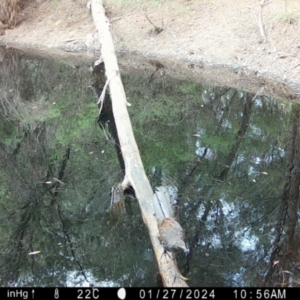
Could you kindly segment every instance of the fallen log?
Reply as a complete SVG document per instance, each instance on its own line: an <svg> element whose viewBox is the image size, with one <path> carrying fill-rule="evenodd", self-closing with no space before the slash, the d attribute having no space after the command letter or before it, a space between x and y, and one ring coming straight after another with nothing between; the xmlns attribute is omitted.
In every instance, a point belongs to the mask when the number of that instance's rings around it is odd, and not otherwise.
<svg viewBox="0 0 300 300"><path fill-rule="evenodd" d="M124 190L129 187L133 188L140 207L143 220L148 230L150 238L152 243L162 282L165 287L186 287L185 278L180 273L176 265L176 261L172 255L164 255L164 249L160 243L159 238L159 233L157 220L154 214L153 201L153 192L145 172L133 132L127 108L127 102L125 93L121 79L117 60L111 35L109 29L109 22L105 15L105 12L101 0L92 0L91 3L92 14L99 38L101 46L101 53L105 66L106 75L111 97L114 116L122 154L125 165L125 176L121 186Z"/></svg>

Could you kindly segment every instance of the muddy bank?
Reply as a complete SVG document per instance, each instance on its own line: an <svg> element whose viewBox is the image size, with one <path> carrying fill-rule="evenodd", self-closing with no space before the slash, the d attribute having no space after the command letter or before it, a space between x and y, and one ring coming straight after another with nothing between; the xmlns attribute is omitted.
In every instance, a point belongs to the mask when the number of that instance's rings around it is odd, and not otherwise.
<svg viewBox="0 0 300 300"><path fill-rule="evenodd" d="M233 65L230 66L217 64L207 64L203 62L197 62L174 60L163 57L148 57L138 53L120 52L120 50L117 54L121 71L125 74L130 73L148 73L155 72L155 76L165 76L182 80L192 81L206 85L231 87L253 93L285 99L300 99L300 89L293 83L288 83L276 78L248 69ZM18 49L28 57L41 57L50 58L58 60L74 67L90 67L100 56L100 52L87 52L83 43L81 51L67 47L60 46L51 48L42 46L37 44L36 47L29 46L16 43L10 43L5 45L6 47ZM4 46L1 42L0 45Z"/></svg>

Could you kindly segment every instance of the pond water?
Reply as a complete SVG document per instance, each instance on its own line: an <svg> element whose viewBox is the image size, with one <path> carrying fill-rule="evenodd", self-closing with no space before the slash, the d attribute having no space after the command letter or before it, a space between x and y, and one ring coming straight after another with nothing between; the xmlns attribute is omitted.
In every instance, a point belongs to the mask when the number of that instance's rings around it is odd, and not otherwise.
<svg viewBox="0 0 300 300"><path fill-rule="evenodd" d="M121 74L130 108L128 107L135 135L145 169L152 186L168 186L176 195L179 221L185 231L189 254L178 254L176 259L182 274L189 278L188 285L201 287L244 286L299 286L299 189L300 109L297 103L251 94L228 87L211 87L191 82L174 80L159 70L153 74L140 70L133 74ZM97 100L90 63L79 67L68 66L58 61L24 56L19 51L1 49L0 68L1 77L0 116L0 190L1 286L146 286L157 286L157 268L150 240L136 201L130 201L130 213L110 211L110 190L115 183L122 180L123 174L109 129L108 119L99 127Z"/></svg>

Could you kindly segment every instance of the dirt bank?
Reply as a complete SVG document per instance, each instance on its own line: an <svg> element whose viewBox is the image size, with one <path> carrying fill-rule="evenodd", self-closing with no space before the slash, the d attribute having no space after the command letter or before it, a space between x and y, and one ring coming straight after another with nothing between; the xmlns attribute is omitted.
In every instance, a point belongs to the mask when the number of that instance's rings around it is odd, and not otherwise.
<svg viewBox="0 0 300 300"><path fill-rule="evenodd" d="M105 1L106 12L111 24L111 29L120 64L124 72L143 69L155 70L156 66L163 66L166 75L178 78L217 85L224 85L277 97L294 99L300 97L300 14L300 1L290 0L285 8L285 1L274 0L261 7L259 1L246 0L242 1L226 0L186 0L166 1L159 3L155 1L127 1L126 5L116 1ZM99 47L91 14L86 7L86 1L58 0L40 2L30 1L19 17L18 27L7 31L0 39L2 45L20 48L28 52L38 52L42 55L57 55L73 64L78 64L87 60L96 60L99 55ZM155 32L155 26L163 30L159 33ZM265 37L261 29L263 25Z"/></svg>

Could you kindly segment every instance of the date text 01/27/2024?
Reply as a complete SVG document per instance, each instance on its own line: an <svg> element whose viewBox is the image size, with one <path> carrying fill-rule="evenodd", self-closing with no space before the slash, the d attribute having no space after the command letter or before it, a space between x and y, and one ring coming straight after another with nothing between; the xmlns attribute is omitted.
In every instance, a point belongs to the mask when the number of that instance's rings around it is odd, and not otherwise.
<svg viewBox="0 0 300 300"><path fill-rule="evenodd" d="M139 299L143 300L154 299L211 299L213 300L215 297L215 293L214 289L200 289L196 288L190 289L171 289L173 288L167 289L145 289L141 288L139 292Z"/></svg>

